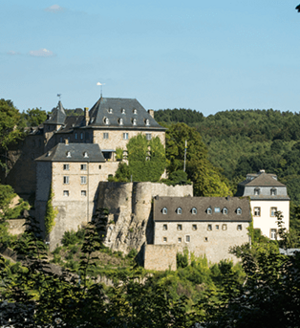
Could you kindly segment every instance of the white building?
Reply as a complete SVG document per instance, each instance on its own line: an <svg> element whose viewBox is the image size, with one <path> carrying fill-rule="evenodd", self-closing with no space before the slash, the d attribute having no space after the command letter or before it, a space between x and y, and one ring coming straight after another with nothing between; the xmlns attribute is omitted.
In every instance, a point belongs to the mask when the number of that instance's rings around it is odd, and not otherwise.
<svg viewBox="0 0 300 328"><path fill-rule="evenodd" d="M246 176L246 180L238 184L238 190L236 196L250 197L250 201L253 218L253 225L255 229L260 229L262 234L272 239L276 239L278 230L277 219L275 215L275 211L281 211L284 218L283 221L286 228L289 229L290 207L290 199L287 194L287 187L278 181L276 175L272 174L267 174L264 170L260 170L257 174L249 174Z"/></svg>

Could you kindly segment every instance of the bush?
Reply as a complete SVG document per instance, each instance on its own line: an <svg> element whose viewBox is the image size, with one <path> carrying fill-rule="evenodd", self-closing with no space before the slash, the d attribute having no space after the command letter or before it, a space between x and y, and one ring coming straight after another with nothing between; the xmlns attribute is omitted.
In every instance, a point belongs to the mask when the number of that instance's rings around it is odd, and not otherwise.
<svg viewBox="0 0 300 328"><path fill-rule="evenodd" d="M72 230L70 231L66 231L62 239L62 244L67 247L70 245L74 245L83 241L85 232L84 233L84 229L81 229L76 232Z"/></svg>
<svg viewBox="0 0 300 328"><path fill-rule="evenodd" d="M129 253L128 253L126 257L132 259L136 257L138 253L136 249L132 248L134 249L131 249Z"/></svg>

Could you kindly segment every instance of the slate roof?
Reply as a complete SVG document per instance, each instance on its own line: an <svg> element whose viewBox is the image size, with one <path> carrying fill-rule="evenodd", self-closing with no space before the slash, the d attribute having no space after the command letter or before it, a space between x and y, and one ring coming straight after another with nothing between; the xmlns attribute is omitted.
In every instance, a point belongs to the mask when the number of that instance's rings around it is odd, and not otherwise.
<svg viewBox="0 0 300 328"><path fill-rule="evenodd" d="M240 185L256 187L285 187L285 185L272 177L276 176L275 177L277 176L273 174L262 173L255 177L254 176L253 180L246 180L238 184Z"/></svg>
<svg viewBox="0 0 300 328"><path fill-rule="evenodd" d="M110 129L123 129L121 128L131 129L160 130L165 131L166 129L158 124L155 120L136 99L124 98L105 98L101 97L94 105L89 112L90 120L88 127L91 128L95 128L104 127ZM146 119L150 120L149 121L149 126L146 125ZM106 117L109 121L109 124L105 124ZM133 120L136 119L136 125L133 125ZM123 125L120 124L120 119L124 120L123 121ZM123 109L126 113L121 113ZM133 113L136 109L136 114Z"/></svg>
<svg viewBox="0 0 300 328"><path fill-rule="evenodd" d="M227 222L251 222L250 203L249 198L225 197L157 197L154 200L154 221L158 221L163 222L167 221L171 222L188 221L199 221L206 222L210 221ZM177 214L176 211L179 206L182 210L182 214ZM197 214L192 214L192 209L194 206L197 210ZM237 208L241 208L242 212L239 216L237 213ZM220 208L220 213L215 213L215 207ZM167 214L163 214L163 207L167 208ZM228 210L228 214L223 214L224 207ZM207 210L209 208L213 209L210 215Z"/></svg>
<svg viewBox="0 0 300 328"><path fill-rule="evenodd" d="M57 124L62 125L65 123L66 115L62 104L61 101L59 101L57 107L53 108L53 109L49 117L44 123L45 124Z"/></svg>
<svg viewBox="0 0 300 328"><path fill-rule="evenodd" d="M72 144L59 143L48 152L37 158L36 161L59 162L105 162L105 160L98 144L80 143L70 143ZM67 152L70 152L71 157L67 157ZM84 157L84 152L87 152L88 157Z"/></svg>
<svg viewBox="0 0 300 328"><path fill-rule="evenodd" d="M64 126L55 133L72 133L74 128L82 126L84 121L84 116L67 116L65 120Z"/></svg>

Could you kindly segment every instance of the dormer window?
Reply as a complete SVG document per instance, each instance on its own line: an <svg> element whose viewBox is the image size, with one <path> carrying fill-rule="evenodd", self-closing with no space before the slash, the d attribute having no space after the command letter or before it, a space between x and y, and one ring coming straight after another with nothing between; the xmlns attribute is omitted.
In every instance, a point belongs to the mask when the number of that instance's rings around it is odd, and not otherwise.
<svg viewBox="0 0 300 328"><path fill-rule="evenodd" d="M165 206L162 210L163 215L164 214L167 214L167 208Z"/></svg>
<svg viewBox="0 0 300 328"><path fill-rule="evenodd" d="M137 110L135 109L133 109L133 114L137 115L135 114L137 114Z"/></svg>
<svg viewBox="0 0 300 328"><path fill-rule="evenodd" d="M88 158L89 157L87 152L85 151L83 154L84 159L85 158Z"/></svg>
<svg viewBox="0 0 300 328"><path fill-rule="evenodd" d="M49 157L51 155L51 151L48 151L46 156Z"/></svg>
<svg viewBox="0 0 300 328"><path fill-rule="evenodd" d="M209 209L208 207L206 212L208 213L206 214L212 214L212 210L210 206Z"/></svg>
<svg viewBox="0 0 300 328"><path fill-rule="evenodd" d="M121 109L121 114L126 114L126 113L125 109Z"/></svg>
<svg viewBox="0 0 300 328"><path fill-rule="evenodd" d="M112 114L113 111L112 108L109 108L108 111L108 113Z"/></svg>
<svg viewBox="0 0 300 328"><path fill-rule="evenodd" d="M133 125L137 125L137 120L135 119L133 119L132 122Z"/></svg>
<svg viewBox="0 0 300 328"><path fill-rule="evenodd" d="M254 191L254 195L257 195L257 197L260 193L260 188L255 188Z"/></svg>
<svg viewBox="0 0 300 328"><path fill-rule="evenodd" d="M273 196L277 195L277 189L276 188L272 188L271 191L271 195Z"/></svg>
<svg viewBox="0 0 300 328"><path fill-rule="evenodd" d="M222 212L225 216L226 215L228 214L228 209L227 208L223 208Z"/></svg>
<svg viewBox="0 0 300 328"><path fill-rule="evenodd" d="M66 157L69 158L71 158L71 152L69 151L66 152Z"/></svg>
<svg viewBox="0 0 300 328"><path fill-rule="evenodd" d="M109 119L108 118L104 118L104 122L107 126L109 123Z"/></svg>
<svg viewBox="0 0 300 328"><path fill-rule="evenodd" d="M123 118L120 118L119 121L119 125L123 125Z"/></svg>
<svg viewBox="0 0 300 328"><path fill-rule="evenodd" d="M237 208L236 213L238 214L236 215L241 215L242 213L242 209L241 208Z"/></svg>
<svg viewBox="0 0 300 328"><path fill-rule="evenodd" d="M182 214L182 208L180 207L178 207L176 211L177 214Z"/></svg>
<svg viewBox="0 0 300 328"><path fill-rule="evenodd" d="M195 214L193 215L197 214L197 209L194 207L193 207L191 212L193 213L191 214Z"/></svg>
<svg viewBox="0 0 300 328"><path fill-rule="evenodd" d="M215 213L220 213L220 207L215 207L214 210Z"/></svg>
<svg viewBox="0 0 300 328"><path fill-rule="evenodd" d="M149 119L146 119L145 121L145 125L148 126L150 125L150 123Z"/></svg>

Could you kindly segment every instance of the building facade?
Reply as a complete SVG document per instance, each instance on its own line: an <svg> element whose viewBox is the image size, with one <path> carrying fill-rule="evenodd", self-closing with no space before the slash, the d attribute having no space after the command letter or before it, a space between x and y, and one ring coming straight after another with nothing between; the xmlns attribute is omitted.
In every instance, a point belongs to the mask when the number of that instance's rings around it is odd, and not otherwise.
<svg viewBox="0 0 300 328"><path fill-rule="evenodd" d="M277 211L281 212L284 218L283 220L285 228L289 229L290 205L290 199L287 193L287 188L285 185L278 181L277 176L273 174L267 174L263 169L256 174L249 174L246 176L246 180L238 184L238 190L236 196L250 197L251 203L251 210L253 218L253 225L255 229L260 229L262 234L267 237L273 239L277 239L278 230L277 219L275 215Z"/></svg>

